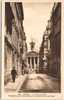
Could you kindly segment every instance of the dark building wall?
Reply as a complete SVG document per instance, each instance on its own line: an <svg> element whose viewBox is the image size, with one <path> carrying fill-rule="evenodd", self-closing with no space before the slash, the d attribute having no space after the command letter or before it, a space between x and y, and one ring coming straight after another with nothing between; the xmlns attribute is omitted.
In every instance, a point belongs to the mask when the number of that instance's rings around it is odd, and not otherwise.
<svg viewBox="0 0 64 100"><path fill-rule="evenodd" d="M10 6L10 3L5 3L5 22L7 30L5 31L9 31L10 35L12 32L12 21L14 17L12 10Z"/></svg>
<svg viewBox="0 0 64 100"><path fill-rule="evenodd" d="M41 73L43 73L48 72L43 70L47 70L47 65L45 69L45 65L43 64L47 63L48 50L48 34L46 32L43 36L42 44L41 45L39 53L40 57L39 58L39 68ZM45 61L44 58L44 57L46 57Z"/></svg>
<svg viewBox="0 0 64 100"><path fill-rule="evenodd" d="M48 74L58 78L60 79L61 74L60 76L61 72L60 74L61 69L61 65L60 67L61 61L61 3L54 3L54 6L53 6L51 15L50 20L51 23L50 34L48 34L48 38L49 39L45 40L45 34L43 37L42 42L39 53L40 57L39 60L39 66L40 72L44 73L42 72L44 72L43 67L44 69L44 64L42 63L44 63L43 59L44 55L48 56L47 57L48 62L46 63L48 63L47 68L48 68L47 71ZM44 54L44 49L46 48L48 51L48 47L44 45L45 41L47 45L48 44L48 40L50 40L50 47L48 53L46 54L48 55Z"/></svg>
<svg viewBox="0 0 64 100"><path fill-rule="evenodd" d="M44 48L43 44L43 40L42 42L39 53L39 72L42 73L43 73L43 59L44 54L44 50L43 46Z"/></svg>
<svg viewBox="0 0 64 100"><path fill-rule="evenodd" d="M6 83L10 80L11 76L10 78L11 73L10 75L12 67L15 66L15 67L17 71L18 75L22 74L22 61L23 57L22 59L23 53L25 53L26 50L24 50L24 46L25 48L27 44L25 45L24 45L25 43L23 42L26 42L25 31L24 33L23 22L24 18L23 9L22 3L8 2L6 2L5 5L5 36L4 34L5 38L5 48L4 46L5 52L5 69L4 76L5 80L4 82ZM24 52L21 52L21 48L22 50Z"/></svg>
<svg viewBox="0 0 64 100"><path fill-rule="evenodd" d="M50 74L54 76L59 78L60 76L60 67L61 53L61 3L58 3L56 4L55 3L52 11L51 20L50 18L51 22L51 32L49 36L50 42L50 50L51 48L50 52L51 52L49 56L49 70ZM56 5L56 7L54 6Z"/></svg>

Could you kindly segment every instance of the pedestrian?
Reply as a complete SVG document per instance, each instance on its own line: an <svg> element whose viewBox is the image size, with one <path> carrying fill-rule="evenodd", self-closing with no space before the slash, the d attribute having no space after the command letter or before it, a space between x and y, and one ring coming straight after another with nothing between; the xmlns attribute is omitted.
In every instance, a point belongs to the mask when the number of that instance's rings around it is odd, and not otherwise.
<svg viewBox="0 0 64 100"><path fill-rule="evenodd" d="M17 73L15 67L13 67L11 71L11 74L13 82L15 82L15 80Z"/></svg>

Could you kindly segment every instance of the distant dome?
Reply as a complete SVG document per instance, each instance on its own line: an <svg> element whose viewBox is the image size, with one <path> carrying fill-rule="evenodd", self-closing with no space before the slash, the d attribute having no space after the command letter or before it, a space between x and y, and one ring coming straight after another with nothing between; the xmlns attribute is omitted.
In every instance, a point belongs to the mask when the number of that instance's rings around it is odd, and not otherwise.
<svg viewBox="0 0 64 100"><path fill-rule="evenodd" d="M30 43L31 49L32 50L34 50L35 44L36 43L32 40Z"/></svg>

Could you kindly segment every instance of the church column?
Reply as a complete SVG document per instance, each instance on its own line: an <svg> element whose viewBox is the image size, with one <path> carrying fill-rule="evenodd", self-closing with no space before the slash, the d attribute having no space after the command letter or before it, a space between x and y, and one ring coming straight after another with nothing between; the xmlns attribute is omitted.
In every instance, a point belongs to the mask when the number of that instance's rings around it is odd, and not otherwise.
<svg viewBox="0 0 64 100"><path fill-rule="evenodd" d="M39 56L37 59L37 68L39 72Z"/></svg>
<svg viewBox="0 0 64 100"><path fill-rule="evenodd" d="M32 58L30 58L30 69L32 69Z"/></svg>
<svg viewBox="0 0 64 100"><path fill-rule="evenodd" d="M34 69L36 69L35 58L34 56Z"/></svg>

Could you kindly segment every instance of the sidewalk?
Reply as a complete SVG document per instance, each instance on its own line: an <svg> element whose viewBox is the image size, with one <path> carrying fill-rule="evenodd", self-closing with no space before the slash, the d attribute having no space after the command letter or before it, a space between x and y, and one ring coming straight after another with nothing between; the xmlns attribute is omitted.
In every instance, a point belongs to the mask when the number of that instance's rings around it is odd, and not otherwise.
<svg viewBox="0 0 64 100"><path fill-rule="evenodd" d="M9 83L4 86L5 92L18 92L20 88L23 84L24 82L27 78L27 74L23 75L20 75L20 76L16 78L15 82L14 84L11 80Z"/></svg>

